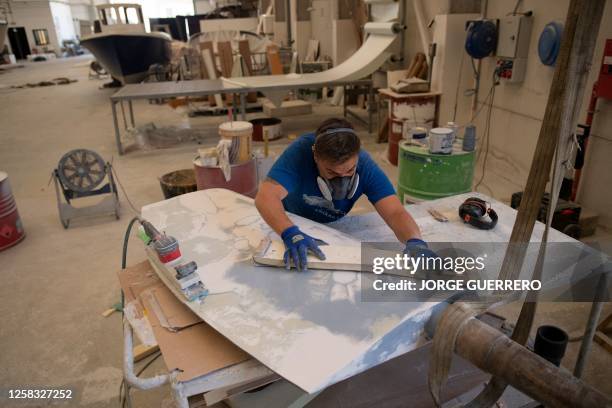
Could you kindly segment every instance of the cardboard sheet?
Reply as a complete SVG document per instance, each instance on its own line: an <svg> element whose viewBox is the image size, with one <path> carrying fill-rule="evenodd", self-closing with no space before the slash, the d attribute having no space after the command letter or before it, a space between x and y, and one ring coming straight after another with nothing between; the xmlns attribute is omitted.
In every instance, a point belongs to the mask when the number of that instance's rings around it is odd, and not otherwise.
<svg viewBox="0 0 612 408"><path fill-rule="evenodd" d="M179 381L186 381L244 361L251 358L246 352L236 346L203 321L175 297L154 272L148 261L144 261L117 273L125 295L126 303L134 303L148 319L168 369L177 369L182 372L177 376Z"/></svg>

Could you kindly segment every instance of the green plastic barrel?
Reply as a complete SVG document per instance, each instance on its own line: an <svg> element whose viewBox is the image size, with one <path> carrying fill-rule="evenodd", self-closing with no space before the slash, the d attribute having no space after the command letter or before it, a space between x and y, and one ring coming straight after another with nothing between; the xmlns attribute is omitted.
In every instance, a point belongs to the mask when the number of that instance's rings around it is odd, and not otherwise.
<svg viewBox="0 0 612 408"><path fill-rule="evenodd" d="M466 152L454 147L452 154L445 155L439 154L431 154L427 147L411 145L408 141L401 141L399 148L399 170L398 193L400 199L403 203L411 201L430 200L459 194L471 191L472 180L473 182L475 152Z"/></svg>

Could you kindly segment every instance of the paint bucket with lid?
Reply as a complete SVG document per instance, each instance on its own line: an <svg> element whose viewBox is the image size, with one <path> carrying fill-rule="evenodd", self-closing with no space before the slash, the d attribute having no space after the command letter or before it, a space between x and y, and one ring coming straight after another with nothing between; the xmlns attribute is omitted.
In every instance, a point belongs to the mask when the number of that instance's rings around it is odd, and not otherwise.
<svg viewBox="0 0 612 408"><path fill-rule="evenodd" d="M0 251L10 247L20 242L25 236L25 234L21 220L18 212L16 203L13 197L9 182L7 173L0 171Z"/></svg>
<svg viewBox="0 0 612 408"><path fill-rule="evenodd" d="M454 133L452 129L444 127L437 127L439 128L434 128L429 131L429 152L433 154L451 154L453 147L453 137Z"/></svg>
<svg viewBox="0 0 612 408"><path fill-rule="evenodd" d="M253 126L250 122L242 121L223 122L219 127L219 134L222 139L227 139L231 140L232 144L230 151L230 162L233 164L243 163L251 160L251 139L253 131Z"/></svg>
<svg viewBox="0 0 612 408"><path fill-rule="evenodd" d="M200 157L196 157L193 161L196 181L198 190L202 190L216 188L223 188L254 198L257 192L257 169L256 160L252 158L244 163L234 164L230 165L231 171L231 176L229 181L226 180L222 170L219 166L206 166L202 164Z"/></svg>
<svg viewBox="0 0 612 408"><path fill-rule="evenodd" d="M282 123L281 119L275 118L257 118L249 121L253 126L252 141L265 141L266 139L269 141L276 140L282 136Z"/></svg>
<svg viewBox="0 0 612 408"><path fill-rule="evenodd" d="M406 141L421 145L428 145L428 129L423 126L415 126L408 129L404 138Z"/></svg>

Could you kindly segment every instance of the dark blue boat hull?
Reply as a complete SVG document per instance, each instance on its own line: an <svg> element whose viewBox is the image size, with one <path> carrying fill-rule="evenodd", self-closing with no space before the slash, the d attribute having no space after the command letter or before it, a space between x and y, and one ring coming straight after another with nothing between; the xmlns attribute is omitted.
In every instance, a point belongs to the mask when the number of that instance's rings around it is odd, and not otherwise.
<svg viewBox="0 0 612 408"><path fill-rule="evenodd" d="M81 40L81 44L91 52L110 75L124 84L141 82L146 77L149 67L154 64L165 64L170 62L171 54L170 40L156 35L142 33L144 34L97 34Z"/></svg>

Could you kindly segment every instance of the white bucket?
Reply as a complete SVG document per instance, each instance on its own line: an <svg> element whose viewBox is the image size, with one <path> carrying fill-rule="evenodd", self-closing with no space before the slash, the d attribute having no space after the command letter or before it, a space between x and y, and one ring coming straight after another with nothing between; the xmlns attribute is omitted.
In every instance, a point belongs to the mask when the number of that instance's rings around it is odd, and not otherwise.
<svg viewBox="0 0 612 408"><path fill-rule="evenodd" d="M449 154L452 152L453 142L453 138L454 134L453 129L442 127L438 128L434 128L429 131L429 149L430 153L435 154Z"/></svg>

